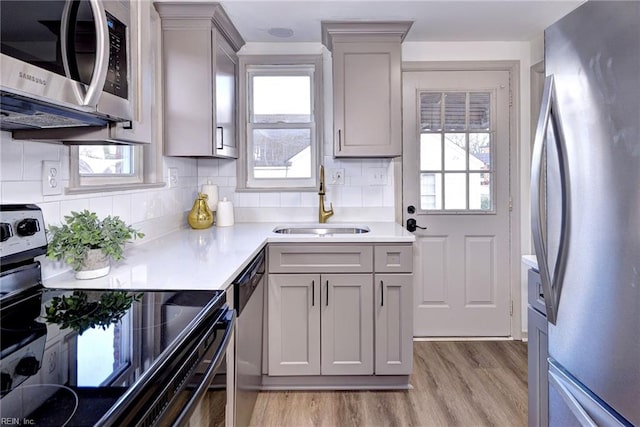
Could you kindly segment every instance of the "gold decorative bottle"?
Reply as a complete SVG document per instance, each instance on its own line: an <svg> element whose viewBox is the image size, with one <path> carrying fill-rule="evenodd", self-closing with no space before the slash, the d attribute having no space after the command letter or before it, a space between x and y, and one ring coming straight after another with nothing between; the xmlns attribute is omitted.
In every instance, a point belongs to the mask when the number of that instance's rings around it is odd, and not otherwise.
<svg viewBox="0 0 640 427"><path fill-rule="evenodd" d="M198 197L195 201L193 206L188 216L188 222L190 226L194 229L205 229L211 227L213 223L214 219L213 213L208 206L207 200L208 196L203 193L198 193Z"/></svg>

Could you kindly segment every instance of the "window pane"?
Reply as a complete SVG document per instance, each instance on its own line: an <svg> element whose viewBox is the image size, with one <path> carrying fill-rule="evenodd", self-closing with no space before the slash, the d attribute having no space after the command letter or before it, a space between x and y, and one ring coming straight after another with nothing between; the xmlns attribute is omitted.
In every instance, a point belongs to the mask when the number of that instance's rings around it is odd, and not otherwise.
<svg viewBox="0 0 640 427"><path fill-rule="evenodd" d="M420 134L420 170L441 170L442 166L441 145L441 134Z"/></svg>
<svg viewBox="0 0 640 427"><path fill-rule="evenodd" d="M435 209L442 209L441 184L442 175L438 173L422 173L420 177L420 208L424 210Z"/></svg>
<svg viewBox="0 0 640 427"><path fill-rule="evenodd" d="M90 145L92 146L79 146L79 172L81 176L109 175L118 176L128 176L134 174L134 147L130 146L117 146L115 145L101 146Z"/></svg>
<svg viewBox="0 0 640 427"><path fill-rule="evenodd" d="M253 123L307 123L311 121L311 76L253 76Z"/></svg>
<svg viewBox="0 0 640 427"><path fill-rule="evenodd" d="M311 129L253 129L253 178L258 179L287 178L311 178Z"/></svg>
<svg viewBox="0 0 640 427"><path fill-rule="evenodd" d="M491 167L491 135L488 133L471 133L469 136L470 162L469 167L470 170L489 170Z"/></svg>
<svg viewBox="0 0 640 427"><path fill-rule="evenodd" d="M492 210L491 189L491 173L469 173L469 205L470 209L479 210Z"/></svg>
<svg viewBox="0 0 640 427"><path fill-rule="evenodd" d="M466 133L449 133L444 135L445 155L445 170L466 170Z"/></svg>
<svg viewBox="0 0 640 427"><path fill-rule="evenodd" d="M444 205L445 209L450 210L456 209L462 210L467 208L466 199L467 198L466 191L466 174L462 173L447 173L445 176L445 198Z"/></svg>
<svg viewBox="0 0 640 427"><path fill-rule="evenodd" d="M469 93L469 129L490 130L490 93Z"/></svg>
<svg viewBox="0 0 640 427"><path fill-rule="evenodd" d="M445 93L445 130L462 130L466 129L466 93Z"/></svg>
<svg viewBox="0 0 640 427"><path fill-rule="evenodd" d="M441 102L442 94L438 93L420 93L420 110L421 130L428 130L437 131L442 129L441 116Z"/></svg>

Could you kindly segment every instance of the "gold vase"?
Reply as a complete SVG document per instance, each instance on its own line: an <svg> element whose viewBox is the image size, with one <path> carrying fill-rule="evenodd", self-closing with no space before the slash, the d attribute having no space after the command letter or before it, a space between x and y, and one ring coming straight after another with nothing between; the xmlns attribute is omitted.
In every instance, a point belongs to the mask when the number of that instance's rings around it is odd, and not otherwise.
<svg viewBox="0 0 640 427"><path fill-rule="evenodd" d="M198 197L195 201L193 206L188 216L188 222L190 226L194 229L205 229L211 227L213 223L214 219L213 213L208 206L207 201L208 196L203 193L198 193Z"/></svg>

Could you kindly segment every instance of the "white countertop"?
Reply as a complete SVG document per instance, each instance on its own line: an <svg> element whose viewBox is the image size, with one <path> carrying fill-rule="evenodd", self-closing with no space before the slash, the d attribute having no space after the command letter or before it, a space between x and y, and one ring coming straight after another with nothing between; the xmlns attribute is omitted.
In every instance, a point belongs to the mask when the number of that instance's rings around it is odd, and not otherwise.
<svg viewBox="0 0 640 427"><path fill-rule="evenodd" d="M310 235L291 235L272 233L276 226L291 226L302 225L297 223L238 223L230 227L213 227L203 230L182 229L156 239L126 248L125 259L118 262L112 262L111 271L107 276L90 280L76 280L72 270L44 280L44 286L50 288L83 289L134 289L147 290L226 289L231 282L267 243L364 243L381 242L412 243L416 237L394 222L366 223L371 231L363 234L322 236Z"/></svg>
<svg viewBox="0 0 640 427"><path fill-rule="evenodd" d="M522 258L522 263L528 266L537 270L538 270L538 263L536 255L523 255Z"/></svg>

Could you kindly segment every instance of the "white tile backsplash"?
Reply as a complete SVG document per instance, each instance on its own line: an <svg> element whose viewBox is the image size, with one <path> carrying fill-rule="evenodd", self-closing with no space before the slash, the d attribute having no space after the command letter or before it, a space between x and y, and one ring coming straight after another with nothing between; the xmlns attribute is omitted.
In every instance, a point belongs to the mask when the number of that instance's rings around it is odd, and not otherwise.
<svg viewBox="0 0 640 427"><path fill-rule="evenodd" d="M336 212L335 221L356 221L365 216L378 219L394 220L391 209L394 205L393 168L391 159L336 159L331 156L324 156L325 176L327 181L326 196L326 204L332 203ZM236 210L243 213L235 219L238 221L261 220L266 217L275 218L282 220L317 221L318 192L236 192L236 168L237 160L219 159L220 160L198 159L198 188L209 180L219 186L219 199L226 197L233 201ZM327 169L343 168L345 172L345 185L330 184ZM368 208L366 212L356 208Z"/></svg>
<svg viewBox="0 0 640 427"><path fill-rule="evenodd" d="M131 208L132 198L131 194L124 194L122 195L113 196L112 205L112 215L117 216L126 223L128 224L132 222Z"/></svg>
<svg viewBox="0 0 640 427"><path fill-rule="evenodd" d="M103 197L97 197L89 199L89 210L96 213L98 217L102 218L113 214L113 196L105 196Z"/></svg>
<svg viewBox="0 0 640 427"><path fill-rule="evenodd" d="M1 143L0 156L1 160L0 177L1 182L10 181L17 181L22 179L23 161L22 163L23 143L20 141L11 141L9 132L1 132Z"/></svg>
<svg viewBox="0 0 640 427"><path fill-rule="evenodd" d="M190 209L197 193L198 175L198 167L195 159L165 157L162 174L165 175L169 166L178 168L179 184L177 188L164 187L147 190L135 190L86 194L42 196L42 160L53 160L61 162L62 183L64 187L68 186L69 174L69 147L58 144L41 143L33 141L21 141L13 140L9 132L0 132L0 203L34 203L41 207L46 225L55 225L63 223L65 214L86 209L96 212L99 216L116 215L137 228L144 229L149 239L164 234L172 230L183 227L186 213Z"/></svg>
<svg viewBox="0 0 640 427"><path fill-rule="evenodd" d="M68 215L72 212L80 212L84 210L89 210L89 199L71 199L67 200L60 201L60 210L61 214L60 217L60 221L63 222L64 220L64 216ZM128 214L130 218L130 210Z"/></svg>

